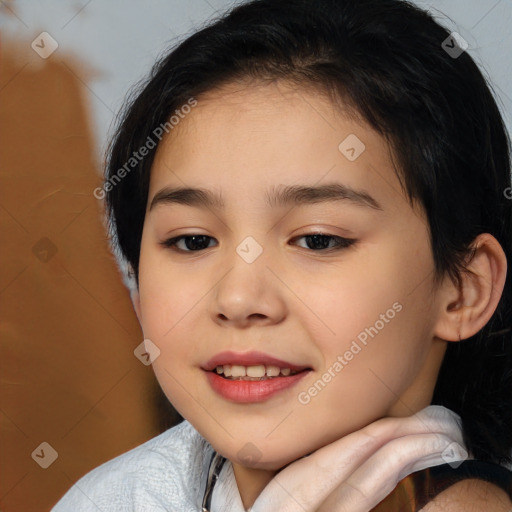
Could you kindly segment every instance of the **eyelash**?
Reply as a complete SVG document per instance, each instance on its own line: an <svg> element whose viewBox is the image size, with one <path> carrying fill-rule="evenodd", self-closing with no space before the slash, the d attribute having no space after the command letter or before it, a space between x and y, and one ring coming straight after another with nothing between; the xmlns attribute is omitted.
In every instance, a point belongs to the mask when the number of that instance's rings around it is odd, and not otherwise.
<svg viewBox="0 0 512 512"><path fill-rule="evenodd" d="M341 237L324 233L309 233L293 238L292 241L303 238L307 238L315 236L330 238L337 241L337 247L333 248L316 250L307 248L305 249L315 252L330 252L342 250L347 248L354 244L358 240L354 239ZM183 235L168 239L160 243L163 247L171 249L177 252L186 253L199 252L205 249L193 250L187 250L176 248L177 243L183 239L197 237L202 237L212 239L214 238L206 235L196 234L190 234L188 235Z"/></svg>

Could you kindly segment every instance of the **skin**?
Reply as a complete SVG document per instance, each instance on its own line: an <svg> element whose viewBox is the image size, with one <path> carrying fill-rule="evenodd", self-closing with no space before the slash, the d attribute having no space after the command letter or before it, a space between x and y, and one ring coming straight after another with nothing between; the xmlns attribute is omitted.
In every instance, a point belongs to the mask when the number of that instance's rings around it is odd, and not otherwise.
<svg viewBox="0 0 512 512"><path fill-rule="evenodd" d="M493 512L510 512L512 503L504 490L494 485L479 479L469 479L457 483L438 495L432 502L427 504L420 512L468 511L469 510L476 512L486 512L490 510ZM471 508L467 508L470 503ZM492 509L488 508L492 504Z"/></svg>
<svg viewBox="0 0 512 512"><path fill-rule="evenodd" d="M270 479L284 466L380 418L408 416L429 405L447 343L477 328L472 311L447 316L447 305L458 303L457 289L443 281L438 287L434 282L434 266L426 220L419 206L409 204L396 176L386 142L368 126L345 114L317 92L293 89L283 82L269 85L229 85L198 98L198 104L160 144L152 169L140 257L139 288L133 302L144 333L162 352L152 364L157 378L170 402L217 450L231 461L244 507L250 507ZM241 404L225 400L212 390L201 367L214 355L223 350L240 351L258 350L314 370L297 385L259 403ZM315 185L337 182L369 193L380 205L381 210L346 201L269 208L265 201L266 190L282 185ZM312 386L350 347L353 340L398 302L403 307L308 404L299 403L298 396ZM153 196L165 186L199 187L222 192L225 211L178 204L160 204L149 211ZM308 248L306 235L315 232L358 240L348 248L320 250ZM182 239L177 248L165 248L160 243L172 237L194 234L212 236L194 253ZM337 147L350 134L356 134L367 149L354 161L349 161ZM250 265L236 253L236 247L249 235L264 249L261 255ZM259 459L249 467L238 456L249 442L257 447ZM494 310L491 304L479 318L483 322ZM332 248L336 239L326 239Z"/></svg>

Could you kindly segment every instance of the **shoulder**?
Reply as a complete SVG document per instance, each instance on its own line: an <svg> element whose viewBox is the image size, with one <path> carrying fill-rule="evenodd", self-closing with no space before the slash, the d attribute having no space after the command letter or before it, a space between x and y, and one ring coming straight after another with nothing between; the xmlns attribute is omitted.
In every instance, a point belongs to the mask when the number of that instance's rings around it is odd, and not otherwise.
<svg viewBox="0 0 512 512"><path fill-rule="evenodd" d="M72 510L79 512L99 509L112 511L137 510L166 510L165 505L173 502L182 503L185 499L186 487L199 478L197 470L197 458L204 456L209 445L200 435L189 422L186 420L139 446L108 461L92 470L77 481L67 492L52 510L52 512L62 512Z"/></svg>
<svg viewBox="0 0 512 512"><path fill-rule="evenodd" d="M489 482L475 478L463 480L451 486L440 494L431 502L421 509L422 512L511 512L512 508L512 502L505 491L499 487Z"/></svg>

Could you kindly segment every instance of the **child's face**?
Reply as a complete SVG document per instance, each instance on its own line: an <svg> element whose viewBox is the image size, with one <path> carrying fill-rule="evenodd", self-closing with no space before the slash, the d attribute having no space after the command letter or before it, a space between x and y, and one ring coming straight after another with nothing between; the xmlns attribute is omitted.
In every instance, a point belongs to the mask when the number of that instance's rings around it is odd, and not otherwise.
<svg viewBox="0 0 512 512"><path fill-rule="evenodd" d="M249 454L261 469L276 469L383 416L407 416L429 404L446 344L435 337L436 321L442 309L439 294L433 286L434 266L425 218L408 204L394 171L385 141L368 127L335 113L334 107L319 94L303 90L296 92L283 84L222 89L198 99L198 103L161 144L153 166L141 248L138 314L144 333L162 352L152 365L163 390L175 407L218 451L236 463ZM212 356L227 350L241 353L259 351L288 362L313 369L292 386L256 402L237 402L221 396L212 388L203 367ZM303 204L267 205L266 194L288 186L322 186L328 184L340 184L371 196L367 201L346 199ZM160 202L148 210L156 193L165 187L201 188L221 194L226 209ZM336 238L311 239L305 236L314 232L357 240L351 246L337 249ZM211 237L194 241L182 239L175 248L162 247L161 242L173 237L195 234ZM365 145L365 150L352 136L341 149L337 146L353 133ZM259 246L263 252L251 262Z"/></svg>

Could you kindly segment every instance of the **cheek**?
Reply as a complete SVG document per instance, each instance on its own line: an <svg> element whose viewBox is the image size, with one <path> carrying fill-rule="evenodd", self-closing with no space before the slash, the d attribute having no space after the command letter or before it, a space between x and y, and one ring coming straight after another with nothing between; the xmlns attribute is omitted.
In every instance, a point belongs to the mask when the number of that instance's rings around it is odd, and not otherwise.
<svg viewBox="0 0 512 512"><path fill-rule="evenodd" d="M325 340L323 344L327 347L331 346L343 351L347 349L351 341L359 335L364 339L364 330L373 326L377 321L379 332L390 324L397 315L396 308L400 309L400 304L404 299L404 276L396 273L395 268L385 268L382 262L372 261L367 261L360 260L346 267L341 266L315 282L306 283L302 286L297 286L297 295L307 297L307 302L313 305L312 309L316 316L323 324L322 331L318 331L318 335ZM315 317L310 310L306 318L311 318ZM380 316L385 314L384 323Z"/></svg>
<svg viewBox="0 0 512 512"><path fill-rule="evenodd" d="M173 337L183 324L187 322L189 314L196 308L200 307L200 302L209 289L207 280L192 276L178 265L170 265L160 251L150 250L141 252L141 257L139 271L139 288L141 307L141 323L146 337L164 341Z"/></svg>
<svg viewBox="0 0 512 512"><path fill-rule="evenodd" d="M319 370L317 379L298 391L303 393L300 398L303 409L303 414L312 417L328 413L329 422L328 435L334 439L358 429L379 418L387 415L390 409L415 379L424 361L426 344L422 339L408 310L405 307L391 318L387 317L389 323L375 318L363 328L355 325L351 326L352 332L343 338L338 337L336 344L328 343L328 338L324 337L323 353L325 358L325 367ZM341 332L344 326L340 323L339 328Z"/></svg>
<svg viewBox="0 0 512 512"><path fill-rule="evenodd" d="M160 350L160 354L152 364L153 370L162 390L177 411L184 417L190 416L196 403L194 397L199 396L196 388L198 375L191 374L190 367L197 358L197 345L193 338L197 336L193 327L200 304L198 294L194 292L193 286L187 286L184 277L168 273L164 280L155 274L154 278L146 274L145 279L141 279L141 305L144 336L154 342ZM201 410L195 412L200 414Z"/></svg>
<svg viewBox="0 0 512 512"><path fill-rule="evenodd" d="M179 403L183 385L188 377L187 366L197 359L196 346L193 339L194 331L193 326L202 305L201 298L205 298L208 288L205 279L202 284L197 280L193 280L183 272L172 268L154 257L141 257L139 281L140 285L139 289L141 305L141 323L145 338L150 339L160 350L160 356L152 364L156 376L168 398ZM193 385L193 380L185 385L188 390Z"/></svg>
<svg viewBox="0 0 512 512"><path fill-rule="evenodd" d="M336 374L335 378L325 375L333 381L328 386L333 390L325 395L325 407L333 411L339 411L341 419L347 407L356 411L358 404L365 403L367 411L384 411L415 379L427 356L432 335L432 300L429 275L431 270L428 254L409 265L406 253L390 252L388 257L383 257L371 264L361 261L362 267L358 272L355 267L330 284L330 288L319 293L319 287L311 296L331 334L326 334L326 328L317 340L324 358L325 371Z"/></svg>

